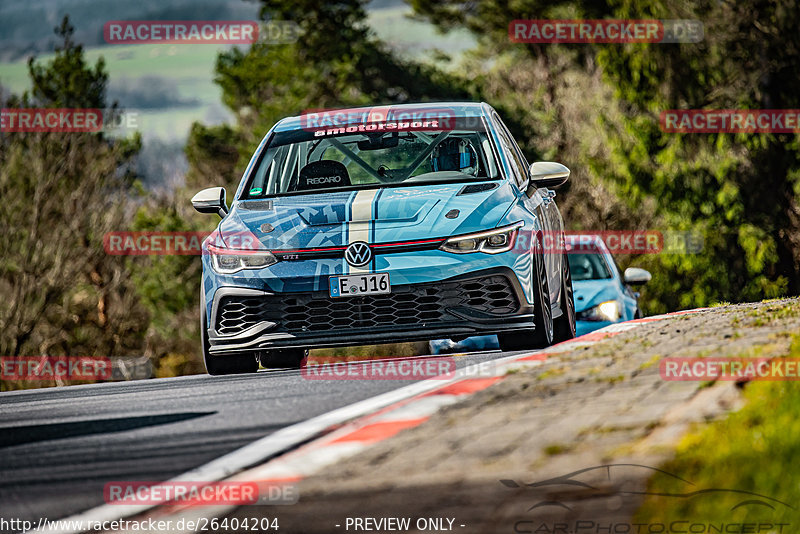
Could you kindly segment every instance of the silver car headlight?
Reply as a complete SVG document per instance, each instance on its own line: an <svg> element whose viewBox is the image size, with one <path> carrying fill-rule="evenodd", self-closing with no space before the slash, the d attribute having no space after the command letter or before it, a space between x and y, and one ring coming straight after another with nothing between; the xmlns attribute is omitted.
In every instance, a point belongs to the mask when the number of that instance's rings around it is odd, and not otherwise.
<svg viewBox="0 0 800 534"><path fill-rule="evenodd" d="M509 251L513 248L516 241L516 237L519 229L524 226L524 222L520 221L511 225L491 230L449 238L441 245L440 249L448 252L460 254L480 252L495 254Z"/></svg>
<svg viewBox="0 0 800 534"><path fill-rule="evenodd" d="M223 249L210 246L208 249L214 271L221 274L230 274L247 269L260 269L271 265L277 263L275 256L270 251L247 251Z"/></svg>
<svg viewBox="0 0 800 534"><path fill-rule="evenodd" d="M615 300L607 301L586 310L580 313L577 318L578 320L597 321L609 321L614 322L619 320L621 316L619 303Z"/></svg>

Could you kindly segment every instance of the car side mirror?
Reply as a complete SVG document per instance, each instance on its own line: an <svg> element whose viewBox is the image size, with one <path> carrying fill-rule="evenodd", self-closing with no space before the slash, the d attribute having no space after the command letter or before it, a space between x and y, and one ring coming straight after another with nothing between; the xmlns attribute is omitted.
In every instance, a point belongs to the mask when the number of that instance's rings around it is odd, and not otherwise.
<svg viewBox="0 0 800 534"><path fill-rule="evenodd" d="M564 184L569 179L570 171L566 166L556 162L535 162L530 167L530 184L538 188L554 188Z"/></svg>
<svg viewBox="0 0 800 534"><path fill-rule="evenodd" d="M631 267L624 271L623 279L626 284L635 285L639 285L644 284L650 281L652 277L650 272L644 269Z"/></svg>
<svg viewBox="0 0 800 534"><path fill-rule="evenodd" d="M226 190L222 187L211 187L203 190L197 193L191 200L194 209L201 213L216 213L223 219L228 212L226 201Z"/></svg>

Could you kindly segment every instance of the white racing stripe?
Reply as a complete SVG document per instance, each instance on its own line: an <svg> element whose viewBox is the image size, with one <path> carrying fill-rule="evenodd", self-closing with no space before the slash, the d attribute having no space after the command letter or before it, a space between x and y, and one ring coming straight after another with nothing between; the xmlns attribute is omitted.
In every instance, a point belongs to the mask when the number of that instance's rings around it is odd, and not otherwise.
<svg viewBox="0 0 800 534"><path fill-rule="evenodd" d="M351 216L348 228L348 245L360 241L370 243L370 230L372 223L372 216L373 202L378 191L377 189L366 190L358 191L354 200L351 206ZM371 272L370 263L362 267L349 266L349 272L353 274Z"/></svg>

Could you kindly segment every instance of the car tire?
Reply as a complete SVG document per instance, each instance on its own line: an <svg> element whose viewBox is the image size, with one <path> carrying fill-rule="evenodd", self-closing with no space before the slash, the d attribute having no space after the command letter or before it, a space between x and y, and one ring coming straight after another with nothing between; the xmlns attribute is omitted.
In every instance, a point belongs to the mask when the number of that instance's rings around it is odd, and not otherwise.
<svg viewBox="0 0 800 534"><path fill-rule="evenodd" d="M249 353L220 356L210 355L210 344L208 340L207 325L205 309L205 305L203 303L201 311L200 330L201 328L201 344L205 366L208 374L214 376L235 374L254 373L258 371L258 363L254 354Z"/></svg>
<svg viewBox="0 0 800 534"><path fill-rule="evenodd" d="M304 349L280 349L282 350L265 351L260 354L259 359L261 366L265 368L300 368L305 361L308 355L308 350Z"/></svg>
<svg viewBox="0 0 800 534"><path fill-rule="evenodd" d="M561 303L562 315L554 321L554 340L556 343L561 342L575 338L576 332L576 317L575 312L573 288L570 269L567 256L564 253L562 261L562 276Z"/></svg>
<svg viewBox="0 0 800 534"><path fill-rule="evenodd" d="M533 286L534 294L534 329L527 329L516 332L504 332L498 334L499 345L502 351L508 351L523 350L547 347L553 343L554 329L551 306L549 300L549 291L546 270L542 253L537 251L534 255L535 278ZM543 250L540 245L539 251Z"/></svg>

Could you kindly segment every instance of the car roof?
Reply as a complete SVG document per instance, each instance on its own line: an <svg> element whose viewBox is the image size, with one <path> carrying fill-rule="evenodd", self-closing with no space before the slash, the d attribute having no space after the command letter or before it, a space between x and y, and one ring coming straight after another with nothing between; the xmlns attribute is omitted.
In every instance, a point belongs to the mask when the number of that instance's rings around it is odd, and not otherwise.
<svg viewBox="0 0 800 534"><path fill-rule="evenodd" d="M430 111L443 110L455 117L481 117L488 116L493 110L487 103L481 102L429 102L425 103L394 104L379 106L364 106L348 108L316 109L310 109L298 116L287 117L277 122L274 128L274 132L281 132L302 129L308 116L313 113L329 113L354 111L365 112L372 110L390 110L394 113L400 113L404 111L411 112L425 110Z"/></svg>

